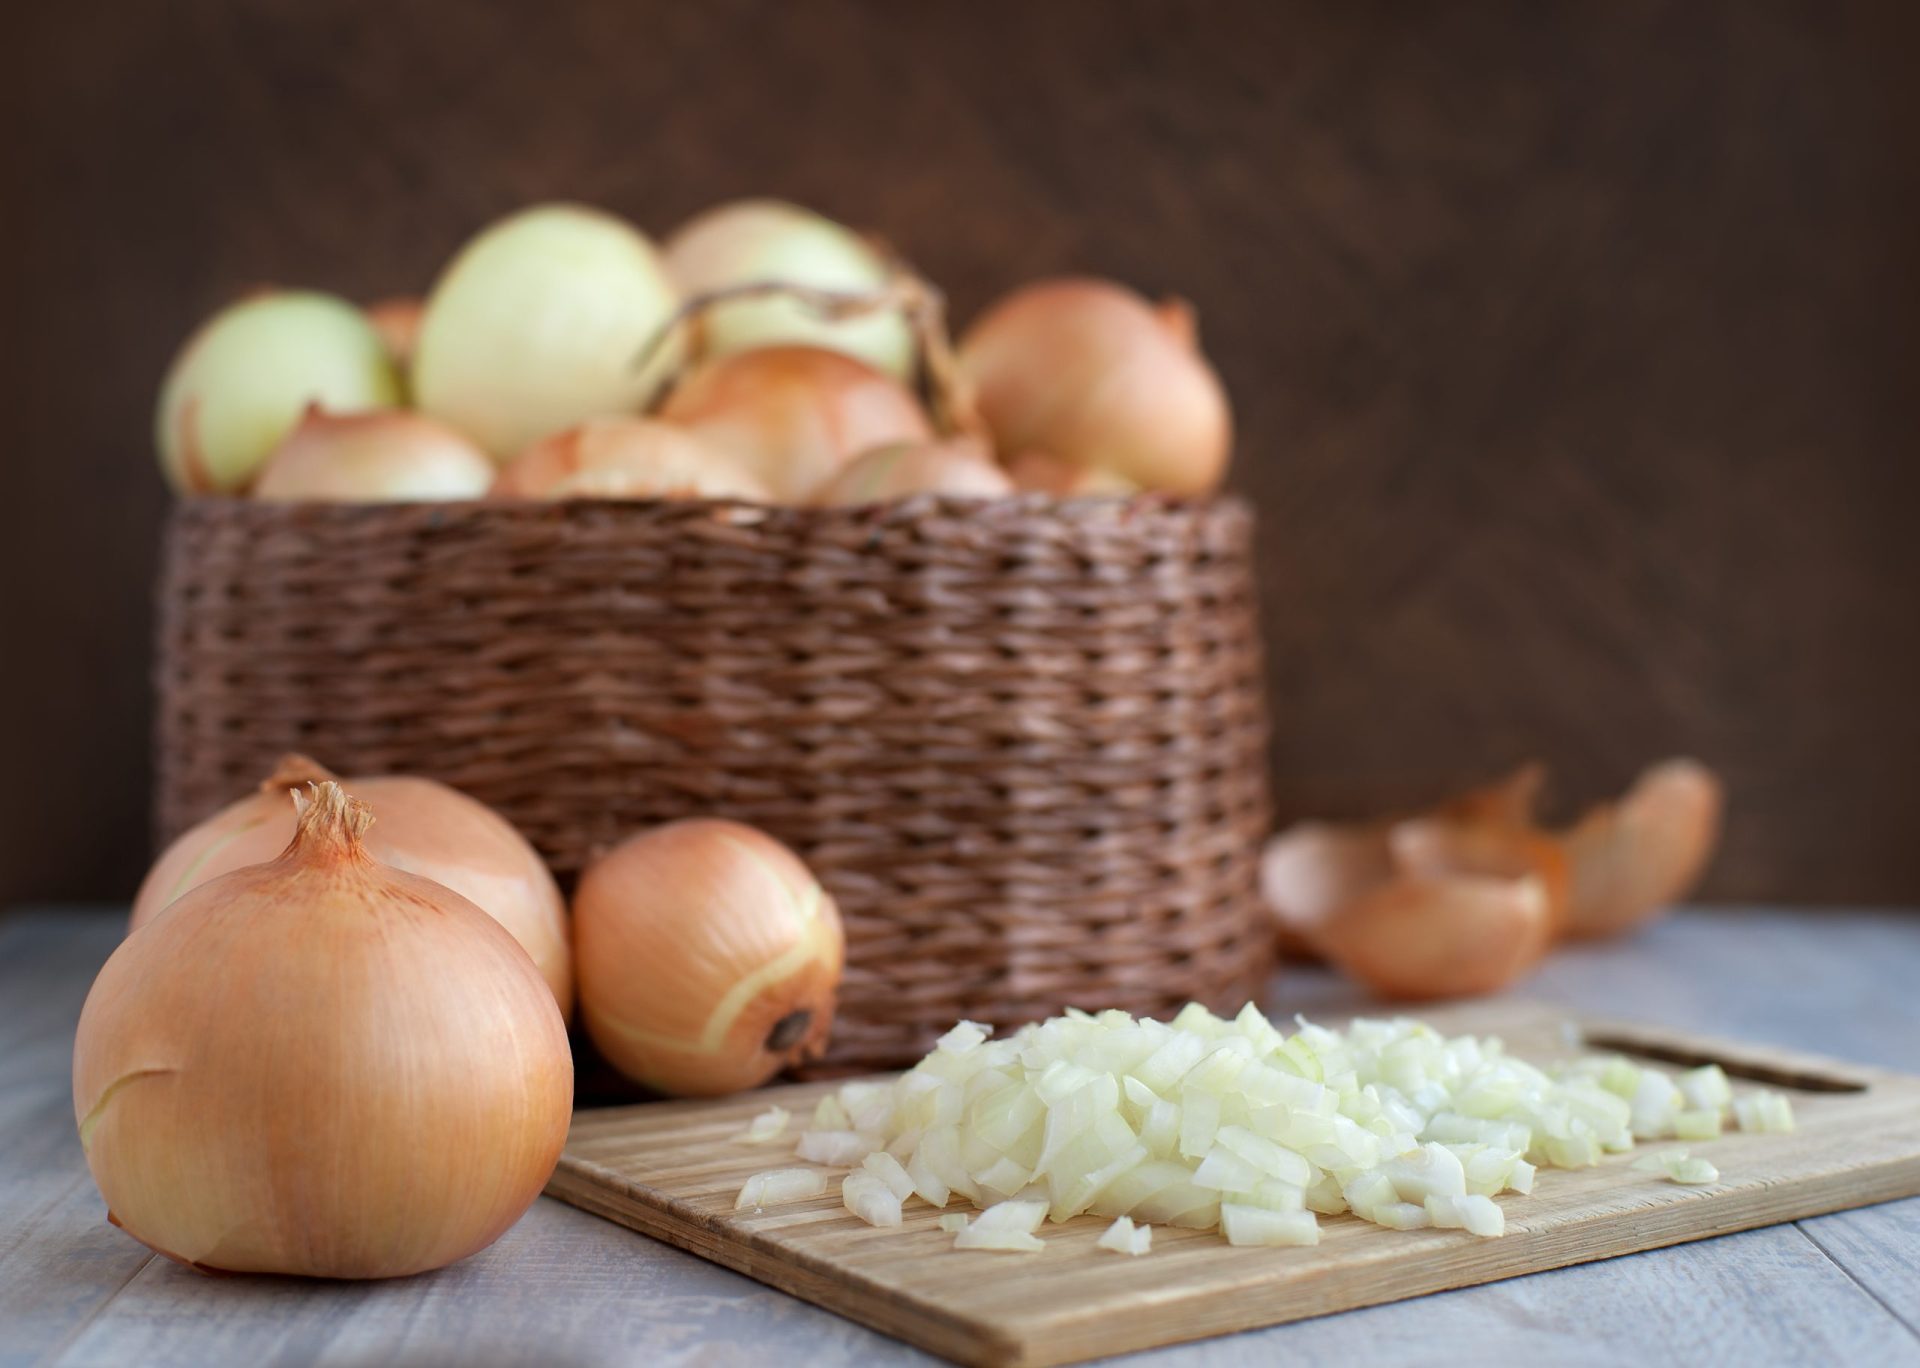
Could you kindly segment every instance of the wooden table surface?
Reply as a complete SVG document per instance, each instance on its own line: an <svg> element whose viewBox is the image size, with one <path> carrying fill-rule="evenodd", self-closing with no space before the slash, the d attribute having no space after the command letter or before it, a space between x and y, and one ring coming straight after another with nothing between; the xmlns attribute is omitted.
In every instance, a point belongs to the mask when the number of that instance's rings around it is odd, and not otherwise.
<svg viewBox="0 0 1920 1368"><path fill-rule="evenodd" d="M24 910L0 920L0 1364L123 1365L385 1364L430 1365L814 1365L931 1362L922 1354L748 1280L544 1198L493 1248L448 1270L388 1284L333 1284L195 1275L155 1256L109 1225L74 1135L69 1086L71 1036L88 984L120 933L121 909ZM1544 1363L1548 1364L1920 1364L1920 1198L1146 1354L1154 1365ZM1764 1040L1920 1073L1920 916L1892 913L1692 910L1629 942L1564 950L1522 990L1533 999L1576 1009ZM1267 1005L1277 1011L1329 1012L1365 1006L1329 974L1302 970L1283 975Z"/></svg>

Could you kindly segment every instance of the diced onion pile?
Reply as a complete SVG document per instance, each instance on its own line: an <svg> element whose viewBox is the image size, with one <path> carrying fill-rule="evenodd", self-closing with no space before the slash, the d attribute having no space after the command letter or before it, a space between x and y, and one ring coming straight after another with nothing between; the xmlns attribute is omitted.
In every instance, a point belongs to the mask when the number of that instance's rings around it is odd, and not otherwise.
<svg viewBox="0 0 1920 1368"><path fill-rule="evenodd" d="M1724 1072L1713 1064L1675 1076L1616 1057L1588 1058L1548 1071L1507 1055L1497 1038L1447 1037L1415 1019L1356 1020L1343 1032L1300 1021L1289 1036L1250 1005L1230 1021L1191 1004L1170 1022L1074 1011L995 1041L986 1027L962 1021L920 1064L891 1082L853 1081L820 1101L796 1148L804 1161L852 1169L841 1182L845 1208L875 1226L898 1226L913 1196L941 1209L959 1197L982 1209L976 1219L941 1217L957 1248L1033 1252L1040 1224L1090 1213L1115 1219L1099 1247L1129 1254L1146 1253L1153 1223L1220 1231L1234 1245L1312 1245L1319 1239L1318 1216L1346 1212L1394 1230L1440 1227L1495 1237L1505 1231L1497 1194L1531 1192L1537 1167L1587 1167L1642 1140L1719 1135L1730 1110L1744 1130L1791 1130L1789 1099L1763 1090L1735 1099ZM1716 1182L1713 1166L1679 1151L1658 1161L1676 1183ZM750 1178L739 1207L786 1200L783 1170Z"/></svg>

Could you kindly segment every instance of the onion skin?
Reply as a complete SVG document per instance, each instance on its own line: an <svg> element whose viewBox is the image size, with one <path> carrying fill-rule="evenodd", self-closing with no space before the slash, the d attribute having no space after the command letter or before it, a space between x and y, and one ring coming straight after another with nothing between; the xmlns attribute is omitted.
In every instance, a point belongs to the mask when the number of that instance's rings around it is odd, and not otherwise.
<svg viewBox="0 0 1920 1368"><path fill-rule="evenodd" d="M1431 815L1394 824L1388 837L1397 866L1412 873L1430 875L1471 874L1505 878L1535 877L1539 880L1548 904L1551 928L1556 935L1570 924L1571 872L1569 854L1560 840L1536 829L1482 821L1460 820Z"/></svg>
<svg viewBox="0 0 1920 1368"><path fill-rule="evenodd" d="M154 425L163 473L174 490L189 493L234 493L246 490L267 458L315 402L338 411L393 407L402 400L402 383L375 329L361 311L342 299L314 292L267 291L248 297L216 314L197 330L172 362L162 387Z"/></svg>
<svg viewBox="0 0 1920 1368"><path fill-rule="evenodd" d="M1068 463L1041 452L1027 451L1016 455L1007 461L1006 469L1017 490L1046 493L1058 497L1124 497L1139 493L1139 485L1113 471Z"/></svg>
<svg viewBox="0 0 1920 1368"><path fill-rule="evenodd" d="M930 441L934 435L925 411L913 395L892 378L839 352L807 346L776 346L737 353L697 369L669 395L656 416L683 426L727 453L748 470L782 502L800 504L862 452L890 443Z"/></svg>
<svg viewBox="0 0 1920 1368"><path fill-rule="evenodd" d="M340 415L324 413L315 406L266 461L252 492L261 501L391 502L468 500L482 497L491 484L496 470L486 454L458 432L430 418L403 409Z"/></svg>
<svg viewBox="0 0 1920 1368"><path fill-rule="evenodd" d="M1318 931L1343 908L1391 879L1396 871L1384 826L1345 826L1324 822L1299 822L1267 843L1261 858L1260 882L1263 898L1285 936L1299 943L1292 948L1313 947Z"/></svg>
<svg viewBox="0 0 1920 1368"><path fill-rule="evenodd" d="M1195 345L1192 311L1176 300L1157 307L1123 286L1098 279L1066 278L1033 283L1004 298L971 326L960 341L959 364L976 388L976 402L1004 457L1036 450L1070 466L1109 472L1143 488L1197 496L1218 487L1226 468L1232 441L1230 408L1219 379Z"/></svg>
<svg viewBox="0 0 1920 1368"><path fill-rule="evenodd" d="M850 229L802 207L772 199L747 199L715 206L688 221L668 239L662 252L668 271L682 292L689 297L732 286L773 281L837 292L877 291L887 284L892 273L882 253ZM728 301L703 315L700 325L704 354L712 358L769 345L801 344L838 350L901 380L911 377L914 360L913 334L907 320L898 311L842 320L825 319L794 300L770 299Z"/></svg>
<svg viewBox="0 0 1920 1368"><path fill-rule="evenodd" d="M363 839L368 854L383 864L429 878L464 896L501 924L523 948L547 984L563 1017L570 1013L573 999L573 972L565 905L557 885L536 851L496 812L457 790L422 777L374 776L343 781L379 818ZM287 790L335 777L309 757L288 754L255 793L241 799L177 837L152 866L134 899L129 932L148 924L189 891L229 872L268 861L285 849L296 828Z"/></svg>
<svg viewBox="0 0 1920 1368"><path fill-rule="evenodd" d="M1482 994L1500 990L1535 966L1550 947L1553 936L1552 915L1544 886L1533 876L1516 879L1460 875L1435 878L1403 875L1354 900L1316 930L1314 941L1330 961L1383 998L1415 1000Z"/></svg>
<svg viewBox="0 0 1920 1368"><path fill-rule="evenodd" d="M855 506L885 502L920 494L979 499L1006 497L1014 492L1010 480L992 460L989 450L972 438L958 437L943 440L897 443L873 449L858 456L814 494L811 502L817 506Z"/></svg>
<svg viewBox="0 0 1920 1368"><path fill-rule="evenodd" d="M380 337L390 357L403 374L410 369L417 347L421 321L424 315L424 301L416 297L405 296L385 299L367 306L365 311L368 319Z"/></svg>
<svg viewBox="0 0 1920 1368"><path fill-rule="evenodd" d="M844 959L844 937L836 905L792 851L753 828L721 820L692 818L631 837L592 864L582 876L573 903L582 1020L595 1045L617 1070L652 1089L681 1096L717 1096L759 1086L789 1065L820 1056L829 1036Z"/></svg>
<svg viewBox="0 0 1920 1368"><path fill-rule="evenodd" d="M379 865L357 843L366 810L324 783L303 813L298 837L280 858L205 883L122 943L100 972L80 1017L74 1056L74 1110L89 1166L116 1223L157 1252L202 1270L361 1278L401 1276L449 1264L490 1244L526 1210L552 1173L571 1120L572 1069L564 1025L545 985L515 941L489 916L440 884Z"/></svg>
<svg viewBox="0 0 1920 1368"><path fill-rule="evenodd" d="M732 499L768 503L772 498L763 483L732 458L684 429L659 420L621 417L593 419L537 442L501 469L490 490L493 498Z"/></svg>
<svg viewBox="0 0 1920 1368"><path fill-rule="evenodd" d="M1569 935L1588 937L1620 934L1642 925L1690 891L1704 871L1717 844L1724 802L1722 785L1715 775L1698 761L1680 757L1648 768L1620 801L1593 810L1565 835L1572 873Z"/></svg>
<svg viewBox="0 0 1920 1368"><path fill-rule="evenodd" d="M421 321L411 383L418 408L471 435L497 461L505 461L539 438L592 417L634 411L652 394L671 355L662 355L658 366L635 368L634 359L674 313L679 297L651 243L626 221L579 205L551 204L525 209L490 226L467 244L434 285Z"/></svg>

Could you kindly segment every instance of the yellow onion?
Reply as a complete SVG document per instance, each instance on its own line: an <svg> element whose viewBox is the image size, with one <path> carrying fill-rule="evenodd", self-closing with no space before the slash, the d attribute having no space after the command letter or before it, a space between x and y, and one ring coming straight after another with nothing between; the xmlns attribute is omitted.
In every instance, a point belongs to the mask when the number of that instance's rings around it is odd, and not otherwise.
<svg viewBox="0 0 1920 1368"><path fill-rule="evenodd" d="M783 502L800 503L860 453L887 443L928 440L934 435L923 407L898 381L849 356L819 347L777 346L736 353L700 367L670 394L657 416L687 428L735 458Z"/></svg>
<svg viewBox="0 0 1920 1368"><path fill-rule="evenodd" d="M576 205L554 204L526 209L489 227L469 243L435 283L421 320L411 382L418 407L469 434L497 460L504 461L538 438L591 417L637 410L657 387L661 371L632 364L674 313L679 297L651 243L628 223L612 215Z"/></svg>
<svg viewBox="0 0 1920 1368"><path fill-rule="evenodd" d="M1068 278L1038 282L1016 291L988 311L963 336L958 353L961 366L976 388L976 402L1004 457L1037 450L1069 465L1109 472L1143 488L1198 495L1216 487L1224 474L1231 444L1231 415L1219 379L1197 347L1192 311L1179 300L1155 306L1123 286L1102 280Z"/></svg>
<svg viewBox="0 0 1920 1368"><path fill-rule="evenodd" d="M191 337L173 362L163 384L156 417L156 438L164 475L176 491L232 493L246 488L264 461L315 402L337 411L390 407L401 402L401 382L375 328L361 311L342 299L314 292L270 291L248 297L215 315Z"/></svg>
<svg viewBox="0 0 1920 1368"><path fill-rule="evenodd" d="M343 781L380 816L364 842L370 855L385 865L430 879L459 893L499 922L521 945L547 983L563 1016L572 1009L573 973L564 900L540 856L512 826L490 808L446 785L412 776L372 776ZM255 793L241 799L175 838L150 870L134 899L130 930L139 929L192 889L234 870L268 861L285 848L295 829L287 795L289 789L335 778L329 771L308 757L288 754Z"/></svg>
<svg viewBox="0 0 1920 1368"><path fill-rule="evenodd" d="M94 983L78 1023L73 1072L75 1112L87 1161L115 1223L161 1254L207 1270L363 1278L405 1275L442 1266L484 1248L508 1228L543 1189L567 1136L573 1076L565 1027L546 986L516 942L492 919L444 885L376 863L360 843L370 812L330 782L303 794L296 837L280 857L201 885L120 945Z"/></svg>
<svg viewBox="0 0 1920 1368"><path fill-rule="evenodd" d="M967 436L925 441L895 443L872 449L856 457L815 493L810 501L817 506L849 506L883 502L922 493L961 498L996 498L1013 493L1012 485L983 443Z"/></svg>
<svg viewBox="0 0 1920 1368"><path fill-rule="evenodd" d="M1313 941L1329 960L1381 997L1424 1000L1497 991L1535 966L1550 947L1553 936L1552 913L1543 883L1531 874L1516 879L1454 873L1446 876L1402 875L1375 887L1343 907L1316 930Z"/></svg>
<svg viewBox="0 0 1920 1368"><path fill-rule="evenodd" d="M1570 933L1581 936L1615 934L1636 928L1688 892L1704 870L1717 843L1723 805L1722 787L1716 776L1698 761L1683 758L1665 761L1646 770L1621 800L1594 809L1565 835L1571 866Z"/></svg>
<svg viewBox="0 0 1920 1368"><path fill-rule="evenodd" d="M746 284L777 282L826 291L857 293L885 287L892 273L882 251L849 229L808 209L773 199L749 199L716 206L690 220L668 239L662 252L669 272L684 295L695 296ZM844 352L902 380L911 377L915 343L909 321L897 310L832 320L792 298L732 299L703 313L699 322L705 355L720 356L757 347L785 343L814 345Z"/></svg>
<svg viewBox="0 0 1920 1368"><path fill-rule="evenodd" d="M753 828L722 820L694 819L670 824L630 838L591 865L581 877L573 902L582 1022L608 1062L632 1079L662 1092L686 1096L719 1095L758 1086L788 1065L819 1056L829 1036L844 957L844 939L837 907L800 860L783 845Z"/></svg>
<svg viewBox="0 0 1920 1368"><path fill-rule="evenodd" d="M1124 497L1140 492L1139 484L1113 471L1091 466L1078 466L1037 451L1017 453L1006 462L1007 472L1017 490L1046 493L1061 497Z"/></svg>
<svg viewBox="0 0 1920 1368"><path fill-rule="evenodd" d="M403 374L410 369L417 345L421 320L424 313L424 302L417 297L399 296L381 300L367 306L365 310L368 319L378 334L390 357Z"/></svg>
<svg viewBox="0 0 1920 1368"><path fill-rule="evenodd" d="M485 494L496 470L486 454L458 432L422 414L397 409L349 414L328 414L315 406L270 456L253 487L254 497L266 501L388 502L475 499Z"/></svg>
<svg viewBox="0 0 1920 1368"><path fill-rule="evenodd" d="M765 486L733 458L685 430L664 421L631 417L594 418L535 443L500 470L491 490L493 497L535 499L596 498L623 499L735 499L764 502L771 500Z"/></svg>

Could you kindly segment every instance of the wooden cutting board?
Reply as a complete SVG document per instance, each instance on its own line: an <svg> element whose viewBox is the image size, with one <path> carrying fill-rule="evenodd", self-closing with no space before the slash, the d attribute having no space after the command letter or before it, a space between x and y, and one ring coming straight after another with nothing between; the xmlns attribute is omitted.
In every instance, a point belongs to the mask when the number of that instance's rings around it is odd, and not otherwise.
<svg viewBox="0 0 1920 1368"><path fill-rule="evenodd" d="M1583 1022L1525 1005L1430 1014L1449 1033L1499 1034L1515 1054L1544 1063L1584 1047L1682 1066L1718 1061L1742 1085L1780 1088L1792 1096L1799 1129L1790 1135L1731 1135L1685 1146L1720 1168L1719 1184L1692 1189L1628 1169L1632 1155L1612 1156L1595 1170L1542 1170L1532 1196L1503 1196L1507 1234L1487 1241L1456 1231L1391 1232L1346 1216L1324 1218L1317 1248L1232 1249L1215 1233L1155 1228L1151 1255L1131 1259L1094 1248L1106 1221L1092 1216L1042 1228L1043 1254L954 1251L932 1208L910 1199L902 1229L871 1229L841 1208L836 1181L826 1197L754 1213L732 1210L741 1183L753 1172L794 1164L791 1139L761 1147L736 1140L755 1114L776 1103L793 1111L795 1135L828 1083L796 1085L713 1102L666 1102L579 1113L548 1193L940 1355L971 1364L1057 1364L1221 1334L1445 1290L1920 1194L1920 1079L1759 1046L1640 1027Z"/></svg>

